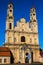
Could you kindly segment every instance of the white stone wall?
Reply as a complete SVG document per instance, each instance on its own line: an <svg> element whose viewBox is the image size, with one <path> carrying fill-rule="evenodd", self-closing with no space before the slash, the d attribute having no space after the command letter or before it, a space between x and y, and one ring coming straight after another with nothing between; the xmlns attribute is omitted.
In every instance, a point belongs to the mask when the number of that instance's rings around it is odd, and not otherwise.
<svg viewBox="0 0 43 65"><path fill-rule="evenodd" d="M0 62L0 64L10 64L10 57L0 57L1 60L2 58L2 62ZM4 59L6 59L6 62L4 62Z"/></svg>

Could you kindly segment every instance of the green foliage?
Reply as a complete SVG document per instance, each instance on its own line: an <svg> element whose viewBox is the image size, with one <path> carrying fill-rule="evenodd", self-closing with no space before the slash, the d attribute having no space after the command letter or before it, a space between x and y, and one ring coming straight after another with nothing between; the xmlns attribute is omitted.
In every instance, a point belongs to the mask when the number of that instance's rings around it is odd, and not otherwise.
<svg viewBox="0 0 43 65"><path fill-rule="evenodd" d="M43 63L41 64L43 65Z"/></svg>

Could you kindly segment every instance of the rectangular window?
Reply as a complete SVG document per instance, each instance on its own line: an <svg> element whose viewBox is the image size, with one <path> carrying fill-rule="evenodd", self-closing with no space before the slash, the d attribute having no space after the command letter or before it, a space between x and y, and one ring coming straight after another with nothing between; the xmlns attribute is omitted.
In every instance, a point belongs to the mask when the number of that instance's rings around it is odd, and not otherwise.
<svg viewBox="0 0 43 65"><path fill-rule="evenodd" d="M4 59L4 63L6 63L6 59Z"/></svg>

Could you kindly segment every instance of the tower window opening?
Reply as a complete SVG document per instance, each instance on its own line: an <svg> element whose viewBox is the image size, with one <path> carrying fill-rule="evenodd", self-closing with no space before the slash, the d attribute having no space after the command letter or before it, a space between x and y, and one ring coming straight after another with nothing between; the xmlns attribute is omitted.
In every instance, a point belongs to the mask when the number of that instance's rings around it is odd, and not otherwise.
<svg viewBox="0 0 43 65"><path fill-rule="evenodd" d="M10 30L12 26L10 22L9 24L9 28Z"/></svg>
<svg viewBox="0 0 43 65"><path fill-rule="evenodd" d="M36 20L33 21L36 22Z"/></svg>
<svg viewBox="0 0 43 65"><path fill-rule="evenodd" d="M34 16L36 15L34 14L33 14Z"/></svg>
<svg viewBox="0 0 43 65"><path fill-rule="evenodd" d="M12 12L12 10L9 11Z"/></svg>
<svg viewBox="0 0 43 65"><path fill-rule="evenodd" d="M25 37L23 35L21 38L21 42L25 42Z"/></svg>
<svg viewBox="0 0 43 65"><path fill-rule="evenodd" d="M14 17L10 16L9 19L12 19Z"/></svg>
<svg viewBox="0 0 43 65"><path fill-rule="evenodd" d="M10 7L12 7L11 4Z"/></svg>
<svg viewBox="0 0 43 65"><path fill-rule="evenodd" d="M34 12L34 7L33 10Z"/></svg>

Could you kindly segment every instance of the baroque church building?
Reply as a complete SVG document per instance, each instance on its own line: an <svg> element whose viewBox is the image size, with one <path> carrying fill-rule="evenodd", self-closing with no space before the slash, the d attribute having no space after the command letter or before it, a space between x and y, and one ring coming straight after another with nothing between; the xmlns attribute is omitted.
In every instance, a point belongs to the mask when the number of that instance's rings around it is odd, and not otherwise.
<svg viewBox="0 0 43 65"><path fill-rule="evenodd" d="M38 22L36 16L36 11L34 7L33 6L30 10L30 21L28 22L23 18L22 18L18 21L17 22L17 26L14 26L14 20L13 11L13 7L12 3L9 3L8 6L7 12L6 25L5 38L5 42L4 47L8 47L10 50L13 56L13 62L16 63L20 62L21 63L26 63L39 62L39 57L40 53L39 49L39 45L38 32Z"/></svg>

